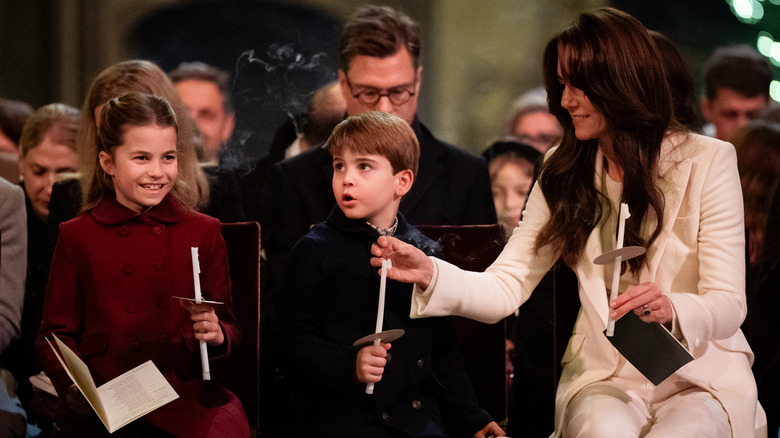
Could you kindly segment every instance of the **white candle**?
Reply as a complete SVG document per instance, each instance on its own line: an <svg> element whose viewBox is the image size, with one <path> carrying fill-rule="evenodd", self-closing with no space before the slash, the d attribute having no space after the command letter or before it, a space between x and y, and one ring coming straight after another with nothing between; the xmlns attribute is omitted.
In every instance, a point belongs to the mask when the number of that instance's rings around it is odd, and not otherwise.
<svg viewBox="0 0 780 438"><path fill-rule="evenodd" d="M199 277L200 271L198 255L198 247L191 247L191 251L193 271L195 298L195 302L199 304L202 302L202 295ZM203 380L210 380L210 372L207 345L205 341L200 340L199 343L202 366L202 370Z"/></svg>
<svg viewBox="0 0 780 438"><path fill-rule="evenodd" d="M380 281L379 296L377 314L375 333L379 333L382 331L384 314L387 270L391 268L391 262L389 259L385 259L382 261L382 265Z"/></svg>
<svg viewBox="0 0 780 438"><path fill-rule="evenodd" d="M619 214L618 227L618 234L616 244L616 249L623 249L625 226L625 220L631 216L626 203L621 203ZM618 294L620 273L621 268L622 256L617 256L614 261L612 285L610 295L610 302L617 298ZM609 317L606 335L612 337L614 333L615 320L611 317Z"/></svg>
<svg viewBox="0 0 780 438"><path fill-rule="evenodd" d="M375 331L375 335L382 332L384 314L385 300L386 286L387 270L392 267L391 261L385 258L382 262L382 266L380 280L379 296ZM366 387L366 394L373 394L374 387L374 383L368 383ZM381 345L381 339L377 337L374 341L374 345Z"/></svg>

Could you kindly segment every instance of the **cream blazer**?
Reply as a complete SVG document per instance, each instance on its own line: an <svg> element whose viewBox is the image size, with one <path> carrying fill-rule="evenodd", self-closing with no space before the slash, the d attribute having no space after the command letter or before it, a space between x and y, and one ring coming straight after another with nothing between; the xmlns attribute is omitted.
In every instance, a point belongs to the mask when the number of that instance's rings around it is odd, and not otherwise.
<svg viewBox="0 0 780 438"><path fill-rule="evenodd" d="M663 193L665 202L663 227L660 235L647 251L647 262L640 272L640 282L653 281L670 299L675 309L683 343L696 359L677 371L679 376L711 393L721 402L729 417L733 437L766 437L766 416L757 401L757 388L751 371L752 351L739 327L746 316L744 218L742 197L734 147L730 143L694 134L671 134L663 141L657 182ZM549 218L549 209L538 184L530 195L524 216L499 257L484 273L462 271L443 261L434 259L439 275L426 291L415 289L412 300L411 317L454 314L489 323L495 322L508 315L528 299L537 284L559 256L548 248L542 248L537 255L533 250L536 233ZM566 407L575 394L589 384L607 379L617 370L619 354L604 335L608 319L608 301L603 266L591 262L603 252L599 232L596 228L589 237L581 258L574 269L578 279L581 309L574 331L562 360L563 370L556 393L555 437L560 436ZM597 159L594 178L597 189L602 183L603 159ZM656 227L653 219L645 224L647 230Z"/></svg>

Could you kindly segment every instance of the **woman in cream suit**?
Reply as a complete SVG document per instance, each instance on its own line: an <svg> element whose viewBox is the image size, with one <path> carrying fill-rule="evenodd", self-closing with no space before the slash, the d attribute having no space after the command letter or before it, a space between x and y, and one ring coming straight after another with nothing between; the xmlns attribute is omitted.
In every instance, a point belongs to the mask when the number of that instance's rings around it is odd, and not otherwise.
<svg viewBox="0 0 780 438"><path fill-rule="evenodd" d="M766 435L764 412L757 403L756 385L751 372L752 353L739 327L746 314L743 210L734 149L730 144L684 131L673 118L670 95L653 44L643 26L631 16L613 9L602 9L581 16L547 45L544 56L544 74L550 109L565 129L561 145L548 153L538 185L532 191L523 217L500 257L483 273L466 272L393 239L382 237L373 249L372 265L379 266L383 257L392 259L391 279L416 283L412 306L412 316L460 315L486 322L496 322L527 300L537 283L560 256L578 275L582 308L563 361L563 371L556 394L555 437L750 437ZM619 318L632 311L643 321L663 323L696 358L658 385L653 385L618 353L603 333L610 317ZM619 297L609 303L612 267L592 263L599 254L615 249L619 204L626 203L632 215L625 223L625 244L646 247L647 253L622 264Z"/></svg>

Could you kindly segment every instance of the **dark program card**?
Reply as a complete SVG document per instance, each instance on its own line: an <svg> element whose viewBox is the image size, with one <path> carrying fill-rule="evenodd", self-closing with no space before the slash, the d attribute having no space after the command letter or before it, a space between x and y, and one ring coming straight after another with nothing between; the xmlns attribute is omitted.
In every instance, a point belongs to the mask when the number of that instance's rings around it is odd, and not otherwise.
<svg viewBox="0 0 780 438"><path fill-rule="evenodd" d="M658 323L645 323L632 310L615 322L614 336L607 338L622 355L649 380L656 386L694 358L676 338L662 325Z"/></svg>

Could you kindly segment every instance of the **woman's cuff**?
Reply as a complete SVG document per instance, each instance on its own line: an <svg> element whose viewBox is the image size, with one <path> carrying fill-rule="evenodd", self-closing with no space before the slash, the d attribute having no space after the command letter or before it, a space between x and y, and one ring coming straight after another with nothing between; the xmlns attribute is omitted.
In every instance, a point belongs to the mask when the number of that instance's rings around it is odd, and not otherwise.
<svg viewBox="0 0 780 438"><path fill-rule="evenodd" d="M423 289L416 282L413 287L413 293L411 302L410 315L411 318L419 318L423 317L429 301L436 286L439 270L435 258L429 257L433 264L433 271L432 276L427 288Z"/></svg>
<svg viewBox="0 0 780 438"><path fill-rule="evenodd" d="M683 335L678 323L677 318L676 311L674 305L672 301L668 296L664 295L668 302L670 306L671 310L671 328L670 332L676 339L681 340L683 339Z"/></svg>
<svg viewBox="0 0 780 438"><path fill-rule="evenodd" d="M437 282L438 276L438 267L436 261L434 257L429 257L433 265L433 271L432 276L427 287L423 289L423 288L419 286L419 283L414 283L413 292L416 295L430 295L430 292L434 290Z"/></svg>
<svg viewBox="0 0 780 438"><path fill-rule="evenodd" d="M436 284L438 279L438 267L436 262L434 258L429 257L432 263L433 267L433 271L432 276L427 288L424 289L420 288L415 288L418 292L424 294L435 289Z"/></svg>

